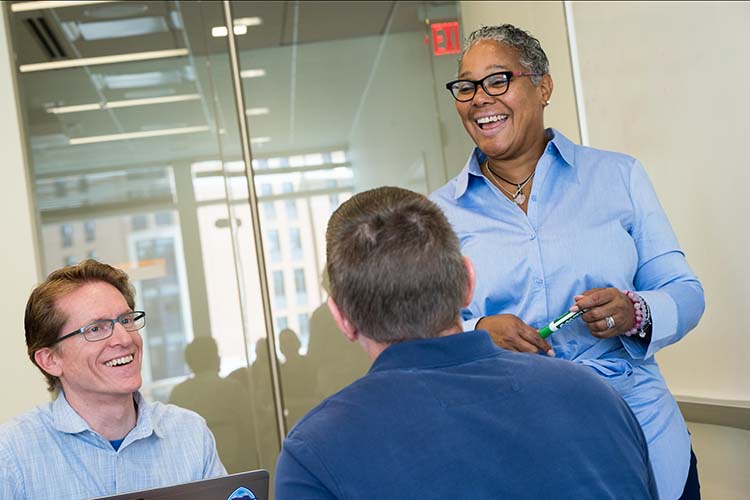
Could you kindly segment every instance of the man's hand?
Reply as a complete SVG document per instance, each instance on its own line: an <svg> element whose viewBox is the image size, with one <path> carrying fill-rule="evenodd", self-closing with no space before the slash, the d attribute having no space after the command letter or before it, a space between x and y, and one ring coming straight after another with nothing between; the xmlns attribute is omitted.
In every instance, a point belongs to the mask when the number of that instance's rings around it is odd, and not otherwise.
<svg viewBox="0 0 750 500"><path fill-rule="evenodd" d="M503 314L499 315L486 316L477 323L476 328L486 330L489 332L495 344L508 350L520 352L538 353L540 350L550 356L554 356L555 354L551 346L539 335L538 331L530 327L517 317L510 314Z"/></svg>

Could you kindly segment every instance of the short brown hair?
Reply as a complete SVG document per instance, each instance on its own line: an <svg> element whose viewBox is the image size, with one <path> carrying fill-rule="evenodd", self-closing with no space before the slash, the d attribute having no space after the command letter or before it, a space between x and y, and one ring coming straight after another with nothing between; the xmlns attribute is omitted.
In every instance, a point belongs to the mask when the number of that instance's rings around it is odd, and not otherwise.
<svg viewBox="0 0 750 500"><path fill-rule="evenodd" d="M331 288L331 296L344 315L365 336L382 344L414 339L434 337L457 323L468 286L468 276L457 237L440 208L421 194L397 187L382 187L357 194L339 207L330 218L326 234L327 248L327 267Z"/></svg>
<svg viewBox="0 0 750 500"><path fill-rule="evenodd" d="M31 360L46 377L49 391L54 392L59 389L59 379L41 369L35 359L35 352L54 345L67 319L56 307L56 302L62 297L91 282L105 282L118 289L132 310L135 306L135 292L125 272L112 266L89 259L75 265L67 266L52 272L46 279L33 290L26 304L24 323L27 351Z"/></svg>

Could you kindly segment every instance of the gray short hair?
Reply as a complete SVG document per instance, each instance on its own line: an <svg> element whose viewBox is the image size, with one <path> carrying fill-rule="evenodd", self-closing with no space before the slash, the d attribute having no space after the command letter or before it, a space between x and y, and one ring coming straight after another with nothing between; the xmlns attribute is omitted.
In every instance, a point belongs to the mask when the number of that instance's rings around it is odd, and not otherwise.
<svg viewBox="0 0 750 500"><path fill-rule="evenodd" d="M529 72L545 75L549 73L549 61L538 39L534 37L528 32L509 24L494 26L483 26L473 32L466 38L463 50L459 58L459 67L462 62L464 55L477 43L484 40L494 40L518 51L521 65ZM531 77L532 82L536 87L542 81L540 76Z"/></svg>

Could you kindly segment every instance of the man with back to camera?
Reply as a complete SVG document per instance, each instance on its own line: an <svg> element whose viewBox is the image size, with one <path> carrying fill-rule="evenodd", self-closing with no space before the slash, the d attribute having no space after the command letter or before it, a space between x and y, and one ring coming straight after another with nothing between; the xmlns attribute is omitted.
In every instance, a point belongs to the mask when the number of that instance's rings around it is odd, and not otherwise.
<svg viewBox="0 0 750 500"><path fill-rule="evenodd" d="M424 196L399 188L383 187L355 195L334 212L327 227L327 265L332 291L327 303L344 337L361 345L374 364L366 375L327 399L301 419L285 440L276 468L275 488L277 500L318 499L544 499L657 499L646 443L639 425L624 401L607 385L581 366L544 356L511 352L495 346L486 331L461 332L460 310L472 298L475 276L470 260L461 256L458 240L440 209Z"/></svg>
<svg viewBox="0 0 750 500"><path fill-rule="evenodd" d="M142 338L138 332L145 324L145 311L135 311L134 289L123 271L91 259L55 271L30 294L25 313L25 332L29 357L46 377L50 392L60 392L53 402L38 407L0 426L0 497L4 500L34 498L80 499L151 488L227 474L217 455L214 439L202 418L194 413L174 406L146 402L138 391L141 385Z"/></svg>

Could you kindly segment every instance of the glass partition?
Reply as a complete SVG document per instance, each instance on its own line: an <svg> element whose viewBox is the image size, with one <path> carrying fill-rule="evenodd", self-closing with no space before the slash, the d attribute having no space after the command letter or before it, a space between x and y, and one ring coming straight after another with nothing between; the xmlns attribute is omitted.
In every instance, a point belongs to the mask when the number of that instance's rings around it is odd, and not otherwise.
<svg viewBox="0 0 750 500"><path fill-rule="evenodd" d="M216 437L221 457L230 472L263 467L272 471L279 451L279 427L288 431L305 412L364 373L371 363L357 345L348 343L338 331L326 306L325 229L330 213L356 192L388 183L428 194L461 169L471 146L442 84L455 76L457 54L435 55L446 39L434 39L432 27L436 22L458 22L456 2L230 2L232 22L227 24L223 2L131 1L127 2L52 2L40 9L26 2L7 3L29 154L29 165L38 217L44 272L91 257L126 269L136 284L138 306L150 314L144 334L144 396L188 407L204 416ZM266 277L273 332L266 332L260 276ZM239 65L243 98L238 105L230 64L234 55ZM281 385L283 420L279 426L274 404L274 383ZM248 121L249 137L240 137L238 108ZM250 142L250 165L243 158L242 141ZM259 209L259 227L254 227L251 207ZM237 52L228 51L229 35L234 36Z"/></svg>
<svg viewBox="0 0 750 500"><path fill-rule="evenodd" d="M427 194L444 183L462 165L446 165L445 136L464 149L450 158L467 156L471 149L443 84L455 76L457 55L435 56L431 25L436 21L458 22L456 2L335 2L315 1L275 3L234 1L232 5L236 28L254 20L237 34L243 87L253 155L252 171L261 210L261 228L279 358L287 429L319 401L366 373L371 362L357 345L349 343L338 331L326 305L325 232L328 216L353 193L381 185L397 185Z"/></svg>

